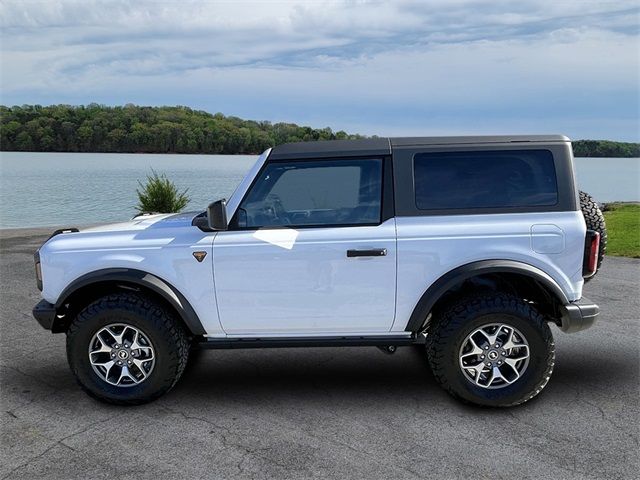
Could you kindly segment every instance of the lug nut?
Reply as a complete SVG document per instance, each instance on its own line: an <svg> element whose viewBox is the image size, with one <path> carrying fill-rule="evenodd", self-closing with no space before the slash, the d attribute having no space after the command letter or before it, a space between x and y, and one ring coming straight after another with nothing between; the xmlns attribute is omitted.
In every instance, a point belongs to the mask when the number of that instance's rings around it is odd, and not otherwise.
<svg viewBox="0 0 640 480"><path fill-rule="evenodd" d="M500 348L500 344L498 343L496 343L495 346L495 348Z"/></svg>
<svg viewBox="0 0 640 480"><path fill-rule="evenodd" d="M505 356L507 355L507 352L506 351L502 351L502 355Z"/></svg>
<svg viewBox="0 0 640 480"><path fill-rule="evenodd" d="M115 353L111 353L111 357L114 358L115 358Z"/></svg>
<svg viewBox="0 0 640 480"><path fill-rule="evenodd" d="M122 365L122 361L118 361L118 363L117 361L118 365Z"/></svg>
<svg viewBox="0 0 640 480"><path fill-rule="evenodd" d="M497 362L499 366L500 365L502 364L502 361L499 361Z"/></svg>
<svg viewBox="0 0 640 480"><path fill-rule="evenodd" d="M481 357L479 358L484 359L485 357L485 355L481 355Z"/></svg>
<svg viewBox="0 0 640 480"><path fill-rule="evenodd" d="M130 360L127 362L130 366L132 363L132 361Z"/></svg>
<svg viewBox="0 0 640 480"><path fill-rule="evenodd" d="M486 362L486 364L485 364L488 368L489 366L490 368L491 364L490 362Z"/></svg>
<svg viewBox="0 0 640 480"><path fill-rule="evenodd" d="M119 344L115 344L114 348L116 348L116 349L120 347Z"/></svg>
<svg viewBox="0 0 640 480"><path fill-rule="evenodd" d="M489 346L485 346L484 348L485 350L489 350Z"/></svg>

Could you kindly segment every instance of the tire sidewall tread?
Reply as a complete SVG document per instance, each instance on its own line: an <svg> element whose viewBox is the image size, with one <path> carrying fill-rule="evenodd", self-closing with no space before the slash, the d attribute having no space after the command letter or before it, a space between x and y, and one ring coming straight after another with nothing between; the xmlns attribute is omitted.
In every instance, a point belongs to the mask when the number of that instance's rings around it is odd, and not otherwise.
<svg viewBox="0 0 640 480"><path fill-rule="evenodd" d="M587 193L583 191L579 191L580 206L585 222L587 229L596 231L600 233L600 237L599 248L596 271L592 276L585 278L585 282L590 281L598 272L602 264L606 251L608 239L607 231L604 216L596 201Z"/></svg>
<svg viewBox="0 0 640 480"><path fill-rule="evenodd" d="M452 305L436 318L427 335L427 354L431 368L436 379L444 389L457 398L467 403L491 407L502 407L518 405L527 401L539 394L547 383L553 371L555 355L555 348L552 334L544 317L530 304L514 296L506 294L489 294L466 297ZM512 384L499 389L488 389L477 386L465 378L459 364L459 353L462 343L471 332L482 325L495 322L511 324L524 335L529 343L530 353L529 363L521 378Z"/></svg>
<svg viewBox="0 0 640 480"><path fill-rule="evenodd" d="M95 301L80 312L72 322L67 332L67 358L72 371L82 389L95 398L105 402L122 405L134 405L150 402L170 390L177 382L181 376L188 360L189 348L188 338L183 329L170 312L149 298L141 294L127 292L110 294ZM155 354L155 362L153 370L148 378L136 386L124 387L113 386L101 379L93 370L88 357L89 343L98 330L112 323L126 323L142 330L152 343Z"/></svg>

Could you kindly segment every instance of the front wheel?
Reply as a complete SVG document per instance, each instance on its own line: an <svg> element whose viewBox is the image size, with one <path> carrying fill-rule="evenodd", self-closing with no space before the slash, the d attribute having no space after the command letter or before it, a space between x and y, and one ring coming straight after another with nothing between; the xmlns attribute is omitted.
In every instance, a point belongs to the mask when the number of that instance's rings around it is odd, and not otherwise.
<svg viewBox="0 0 640 480"><path fill-rule="evenodd" d="M169 311L145 296L132 293L117 293L100 298L81 311L72 323L67 333L67 356L72 371L81 387L94 398L110 403L125 405L141 404L154 400L172 388L181 376L188 359L189 345L185 332Z"/></svg>
<svg viewBox="0 0 640 480"><path fill-rule="evenodd" d="M465 298L438 315L427 337L427 352L429 361L435 377L445 390L461 400L483 406L503 407L523 403L535 397L546 385L552 373L554 362L554 344L552 334L543 316L530 304L512 295L496 294Z"/></svg>

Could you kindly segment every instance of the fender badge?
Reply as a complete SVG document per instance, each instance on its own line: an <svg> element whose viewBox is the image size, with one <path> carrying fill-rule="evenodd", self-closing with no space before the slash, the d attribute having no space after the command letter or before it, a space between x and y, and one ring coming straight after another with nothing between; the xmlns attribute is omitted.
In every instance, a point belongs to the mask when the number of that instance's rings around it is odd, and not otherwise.
<svg viewBox="0 0 640 480"><path fill-rule="evenodd" d="M197 252L193 252L192 254L198 262L202 262L206 256L207 254L207 252L203 251L195 251Z"/></svg>

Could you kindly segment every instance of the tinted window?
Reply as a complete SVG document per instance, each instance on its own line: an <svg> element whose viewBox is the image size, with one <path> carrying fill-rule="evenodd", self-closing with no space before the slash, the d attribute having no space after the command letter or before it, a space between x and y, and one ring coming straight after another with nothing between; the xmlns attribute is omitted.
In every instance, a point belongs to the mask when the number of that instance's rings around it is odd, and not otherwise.
<svg viewBox="0 0 640 480"><path fill-rule="evenodd" d="M457 209L550 206L556 205L558 201L556 177L553 156L549 150L526 150L518 151L499 151L451 152L417 154L414 158L414 169L416 204L419 209Z"/></svg>
<svg viewBox="0 0 640 480"><path fill-rule="evenodd" d="M381 206L382 160L378 159L369 160L345 160L274 162L267 165L240 206L236 222L239 227L254 228L266 226L344 225L375 224L380 222Z"/></svg>

